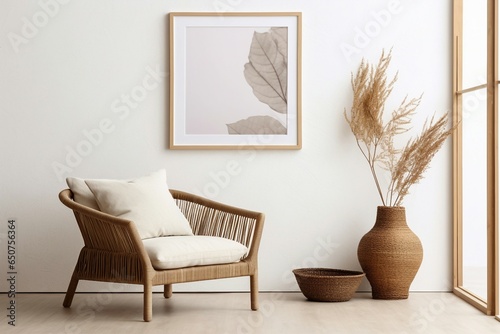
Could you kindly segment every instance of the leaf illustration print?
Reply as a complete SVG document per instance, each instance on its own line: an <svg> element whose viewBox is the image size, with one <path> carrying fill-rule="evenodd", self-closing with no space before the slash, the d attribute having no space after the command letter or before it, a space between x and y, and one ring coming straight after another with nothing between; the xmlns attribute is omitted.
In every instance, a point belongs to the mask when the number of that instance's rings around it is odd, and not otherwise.
<svg viewBox="0 0 500 334"><path fill-rule="evenodd" d="M287 33L287 27L273 27L268 32L262 33L254 32L248 58L249 62L244 65L244 75L247 82L252 88L254 95L262 102L268 105L273 110L281 114L287 114L287 68L288 56L287 52L288 48Z"/></svg>
<svg viewBox="0 0 500 334"><path fill-rule="evenodd" d="M279 135L286 134L287 130L279 121L272 117L268 116L251 116L249 118L235 122L236 123L227 124L228 132L230 134L246 135L263 134L272 134Z"/></svg>

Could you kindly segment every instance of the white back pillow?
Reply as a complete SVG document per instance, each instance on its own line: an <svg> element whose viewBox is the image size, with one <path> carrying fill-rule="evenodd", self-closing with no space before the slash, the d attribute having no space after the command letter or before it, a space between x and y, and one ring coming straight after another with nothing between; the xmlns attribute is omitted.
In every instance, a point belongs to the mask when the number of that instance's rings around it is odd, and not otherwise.
<svg viewBox="0 0 500 334"><path fill-rule="evenodd" d="M192 230L187 220L177 206L169 191L166 178L166 171L162 169L149 175L130 181L100 179L84 180L94 197L99 209L104 212L114 216L130 220L135 223L140 236L143 239L166 236L170 236L193 235Z"/></svg>

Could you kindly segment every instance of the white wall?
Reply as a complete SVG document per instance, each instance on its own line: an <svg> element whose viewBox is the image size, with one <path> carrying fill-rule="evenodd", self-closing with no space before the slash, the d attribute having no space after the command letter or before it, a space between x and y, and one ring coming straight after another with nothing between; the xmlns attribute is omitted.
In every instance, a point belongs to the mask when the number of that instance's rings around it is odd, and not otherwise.
<svg viewBox="0 0 500 334"><path fill-rule="evenodd" d="M260 290L297 290L291 271L294 267L313 266L359 269L356 252L359 239L372 227L379 202L370 174L344 119L343 112L351 103L350 76L363 57L376 63L382 49L393 49L392 74L399 70L399 79L388 105L389 111L398 105L406 94L413 96L424 95L415 123L416 133L427 116L451 109L451 1L327 0L204 0L172 1L162 0L18 1L11 0L0 3L0 134L1 138L0 263L1 273L6 272L7 220L13 217L18 222L17 251L18 291L65 291L82 242L72 214L57 199L58 192L65 187L64 178L69 175L82 177L133 178L161 168L167 168L170 187L212 195L217 200L265 212L267 217L260 253ZM172 11L215 11L220 10L250 12L303 12L302 83L303 149L298 151L171 151L167 149L168 121L168 61L167 14ZM423 264L412 286L414 291L451 289L452 229L451 138L435 158L424 180L413 188L405 203L409 225L421 238L425 252ZM160 73L157 77L158 86L122 120L111 109L152 71ZM107 118L112 125L102 139L96 140L86 156L66 162L68 152L79 147L93 129L99 128ZM176 290L242 290L248 287L247 279L179 285ZM214 192L215 177L232 161L238 162L242 170ZM79 292L106 289L106 284L82 283ZM71 172L55 173L53 163L67 165ZM7 291L7 281L1 279L0 291ZM369 289L365 281L361 289Z"/></svg>

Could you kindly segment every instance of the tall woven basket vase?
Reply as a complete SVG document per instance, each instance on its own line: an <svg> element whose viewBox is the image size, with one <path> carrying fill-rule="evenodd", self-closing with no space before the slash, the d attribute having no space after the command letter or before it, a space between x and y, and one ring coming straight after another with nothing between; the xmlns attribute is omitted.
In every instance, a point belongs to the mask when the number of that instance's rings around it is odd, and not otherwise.
<svg viewBox="0 0 500 334"><path fill-rule="evenodd" d="M405 207L392 207L378 206L377 211L376 222L372 229L361 238L358 248L358 259L372 288L372 298L377 299L408 299L409 289L412 282L417 273L422 261L423 255L422 245L418 236L411 231L406 222Z"/></svg>

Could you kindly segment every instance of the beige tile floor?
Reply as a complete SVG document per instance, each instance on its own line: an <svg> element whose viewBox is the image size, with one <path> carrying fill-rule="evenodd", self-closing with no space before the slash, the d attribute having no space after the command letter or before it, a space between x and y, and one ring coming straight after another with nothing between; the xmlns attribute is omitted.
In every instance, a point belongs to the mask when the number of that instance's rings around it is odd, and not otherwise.
<svg viewBox="0 0 500 334"><path fill-rule="evenodd" d="M174 293L173 298L165 300L160 293L153 296L153 321L148 323L142 322L142 294L77 294L70 309L61 307L64 294L17 294L16 299L16 327L8 325L6 305L9 301L6 294L0 295L3 315L0 325L0 333L117 333L206 333L225 334L276 333L280 334L307 333L381 333L385 334L426 333L481 334L500 333L500 322L493 317L486 316L450 293L413 293L408 300L389 301L373 300L369 293L358 293L351 301L340 303L321 303L307 301L301 293L260 293L260 310L254 312L249 309L249 293Z"/></svg>

